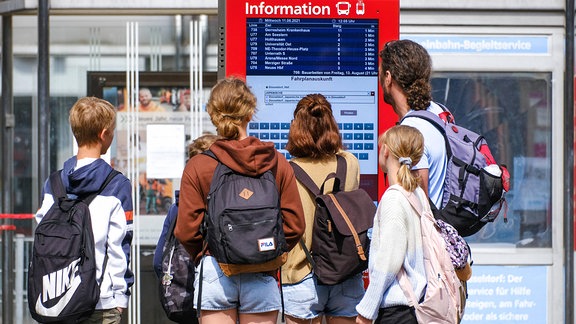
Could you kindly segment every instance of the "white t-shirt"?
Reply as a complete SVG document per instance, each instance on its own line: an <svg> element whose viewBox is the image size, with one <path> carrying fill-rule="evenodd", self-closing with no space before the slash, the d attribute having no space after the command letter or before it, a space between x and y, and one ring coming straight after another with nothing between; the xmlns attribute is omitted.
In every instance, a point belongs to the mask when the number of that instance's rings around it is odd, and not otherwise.
<svg viewBox="0 0 576 324"><path fill-rule="evenodd" d="M424 140L424 153L420 161L417 165L413 166L413 170L424 169L428 169L429 174L428 185L429 197L436 207L441 208L442 198L444 192L443 187L447 166L447 155L444 137L434 125L427 121L421 118L404 118L401 124L411 126L417 128L423 134ZM442 113L443 109L435 103L431 102L427 110L437 114ZM405 117L414 111L410 110Z"/></svg>

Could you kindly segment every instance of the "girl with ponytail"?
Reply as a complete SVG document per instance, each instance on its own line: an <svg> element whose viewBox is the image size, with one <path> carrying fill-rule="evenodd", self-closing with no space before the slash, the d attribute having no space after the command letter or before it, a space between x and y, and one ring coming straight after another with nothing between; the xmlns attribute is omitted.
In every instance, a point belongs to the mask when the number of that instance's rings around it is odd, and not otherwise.
<svg viewBox="0 0 576 324"><path fill-rule="evenodd" d="M277 271L249 272L227 276L210 252L210 247L202 254L204 240L201 225L207 209L208 195L214 172L219 162L225 165L236 173L256 177L270 170L275 176L280 200L279 207L282 212L284 233L288 251L297 245L305 230L304 214L293 170L284 156L278 152L272 142L264 142L248 134L247 127L256 111L256 98L244 80L233 77L219 80L212 90L205 108L220 137L208 148L218 160L204 154L198 154L189 159L184 170L181 181L178 214L174 232L175 236L185 248L197 267L202 261L203 271L201 304L197 306L199 281L198 276L194 282L195 294L195 309L200 312L200 323L205 324L224 324L249 323L276 324L282 302L277 280Z"/></svg>
<svg viewBox="0 0 576 324"><path fill-rule="evenodd" d="M414 289L414 295L418 298L423 298L427 281L424 265L420 223L419 216L401 191L388 189L382 196L374 220L368 270L370 282L363 298L356 308L359 314L355 323L364 324L372 323L409 324L418 324L414 310L410 305L396 279L400 269L404 269ZM397 124L379 137L379 166L386 175L390 186L400 186L406 191L416 196L422 204L429 204L425 192L420 188L417 173L411 171L412 166L417 164L422 157L424 149L424 140L422 135L416 128Z"/></svg>
<svg viewBox="0 0 576 324"><path fill-rule="evenodd" d="M355 275L338 284L321 284L312 267L302 246L311 252L316 208L315 195L310 192L299 179L297 185L305 216L306 228L300 244L295 247L288 255L288 259L281 270L287 324L348 324L354 323L357 314L355 307L362 297L364 292L362 273ZM294 111L292 123L290 127L286 149L292 157L291 162L301 168L319 188L323 188L325 194L330 193L334 185L333 180L328 180L325 186L321 186L328 175L337 171L338 160L346 162L346 173L343 191L356 190L359 186L360 172L358 159L351 153L344 150L337 122L334 117L331 104L323 94L308 94L298 102Z"/></svg>

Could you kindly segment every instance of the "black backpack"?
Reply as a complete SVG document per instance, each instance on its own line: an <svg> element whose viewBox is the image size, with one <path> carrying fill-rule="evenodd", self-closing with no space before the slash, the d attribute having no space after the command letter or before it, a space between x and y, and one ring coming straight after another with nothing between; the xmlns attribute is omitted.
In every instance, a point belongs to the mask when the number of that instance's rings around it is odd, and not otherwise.
<svg viewBox="0 0 576 324"><path fill-rule="evenodd" d="M363 188L344 192L347 166L345 158L337 154L337 168L336 173L330 173L319 188L305 171L295 163L290 161L296 177L315 198L316 205L313 228L312 246L311 253L306 247L303 241L300 241L301 246L305 252L309 261L312 265L315 274L321 284L332 285L337 284L367 269L369 246L368 230L372 227L377 205ZM334 186L329 193L325 193L324 187L327 181L334 178Z"/></svg>
<svg viewBox="0 0 576 324"><path fill-rule="evenodd" d="M403 118L421 118L432 124L444 136L448 161L441 206L437 208L431 203L432 210L435 218L444 220L458 230L459 234L464 237L477 233L484 225L495 220L503 207L506 209L505 193L508 189L509 181L509 175L505 166L497 164L490 151L488 144L483 136L454 123L454 118L444 105L438 104L445 111L439 116L427 110L412 111ZM505 216L504 221L508 221Z"/></svg>
<svg viewBox="0 0 576 324"><path fill-rule="evenodd" d="M55 202L45 215L36 228L33 246L33 252L28 274L28 296L29 310L33 319L41 323L59 322L64 323L77 323L89 317L93 312L100 297L100 289L96 276L95 249L90 215L89 204L108 184L119 172L113 169L98 191L85 197L69 198L61 180L61 170L51 173L49 180L52 189ZM105 258L102 273L104 275L107 259Z"/></svg>
<svg viewBox="0 0 576 324"><path fill-rule="evenodd" d="M260 272L276 270L285 262L288 249L284 234L282 214L280 208L280 200L274 174L269 170L258 176L252 177L235 172L219 161L215 169L207 198L207 209L205 214L201 231L210 253L218 262L226 276L244 272ZM217 159L213 153L209 150L203 153Z"/></svg>
<svg viewBox="0 0 576 324"><path fill-rule="evenodd" d="M194 261L189 254L176 238L174 233L177 217L174 217L169 226L169 230L166 234L166 239L163 247L161 268L163 276L159 282L160 302L168 318L174 322L183 323L198 323L193 303L195 270ZM168 211L168 215L177 215L178 211L179 190L175 192L176 201Z"/></svg>

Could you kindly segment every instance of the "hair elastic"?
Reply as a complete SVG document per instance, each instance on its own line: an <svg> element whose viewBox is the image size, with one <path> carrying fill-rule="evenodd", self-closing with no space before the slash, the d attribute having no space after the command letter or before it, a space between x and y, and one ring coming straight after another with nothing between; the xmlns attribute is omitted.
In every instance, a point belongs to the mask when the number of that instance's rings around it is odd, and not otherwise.
<svg viewBox="0 0 576 324"><path fill-rule="evenodd" d="M222 114L220 115L224 118L235 119L233 120L240 119L236 116L231 114Z"/></svg>
<svg viewBox="0 0 576 324"><path fill-rule="evenodd" d="M411 158L409 157L401 157L399 158L399 162L402 166L403 165L411 166L412 162Z"/></svg>

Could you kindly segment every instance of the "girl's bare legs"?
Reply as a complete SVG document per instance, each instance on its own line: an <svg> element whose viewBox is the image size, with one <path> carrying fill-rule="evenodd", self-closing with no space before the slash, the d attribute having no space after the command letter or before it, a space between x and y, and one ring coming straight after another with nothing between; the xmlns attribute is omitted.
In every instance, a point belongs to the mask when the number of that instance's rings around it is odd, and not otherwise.
<svg viewBox="0 0 576 324"><path fill-rule="evenodd" d="M320 316L316 318L312 319L301 319L295 318L287 315L285 316L286 322L288 324L321 324L322 317Z"/></svg>
<svg viewBox="0 0 576 324"><path fill-rule="evenodd" d="M355 324L356 322L356 317L342 317L326 316L327 322L329 324Z"/></svg>
<svg viewBox="0 0 576 324"><path fill-rule="evenodd" d="M200 324L237 324L237 309L231 309L229 310L218 310L220 311L203 310L201 311Z"/></svg>
<svg viewBox="0 0 576 324"><path fill-rule="evenodd" d="M256 313L244 313L239 315L240 320L240 324L276 324L278 319L278 311L270 311L272 312ZM205 322L200 324L206 324Z"/></svg>

